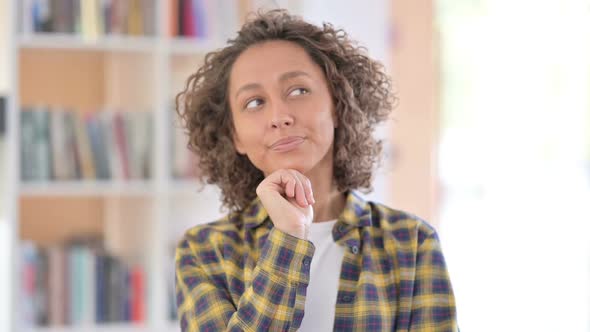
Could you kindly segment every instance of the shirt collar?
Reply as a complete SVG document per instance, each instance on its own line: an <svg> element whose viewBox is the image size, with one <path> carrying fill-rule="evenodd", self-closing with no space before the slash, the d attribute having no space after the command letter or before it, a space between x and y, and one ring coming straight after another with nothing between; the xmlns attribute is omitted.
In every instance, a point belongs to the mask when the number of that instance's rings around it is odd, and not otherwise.
<svg viewBox="0 0 590 332"><path fill-rule="evenodd" d="M347 193L347 196L345 206L338 219L339 222L345 223L351 226L360 227L372 226L371 217L371 211L370 204L363 199L356 191L352 190ZM243 213L244 223L246 228L250 229L258 227L268 219L268 214L257 196L244 210Z"/></svg>

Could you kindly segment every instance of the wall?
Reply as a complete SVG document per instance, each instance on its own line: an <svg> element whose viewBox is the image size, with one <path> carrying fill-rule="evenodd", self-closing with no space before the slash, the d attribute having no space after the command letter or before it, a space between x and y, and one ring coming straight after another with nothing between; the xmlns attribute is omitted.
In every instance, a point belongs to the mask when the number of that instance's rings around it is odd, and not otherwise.
<svg viewBox="0 0 590 332"><path fill-rule="evenodd" d="M4 294L0 298L0 331L9 331L11 325L10 294L11 268L11 229L8 220L8 211L6 207L9 203L6 190L7 186L7 182L6 137L0 137L0 294ZM10 76L9 69L11 46L9 35L11 21L8 14L10 13L8 0L0 0L0 95L6 95L10 90L9 86Z"/></svg>
<svg viewBox="0 0 590 332"><path fill-rule="evenodd" d="M392 184L391 205L415 214L436 225L438 221L438 202L437 147L439 136L439 75L438 40L434 24L434 5L432 1L392 1L392 26L391 34L392 42L392 75L399 99L399 104L395 111L395 120L390 131L390 136L395 145L393 171L390 180Z"/></svg>
<svg viewBox="0 0 590 332"><path fill-rule="evenodd" d="M8 90L9 82L8 72L9 64L9 58L8 56L11 49L8 45L9 45L8 27L8 18L6 17L8 12L8 0L0 0L0 94L4 94Z"/></svg>

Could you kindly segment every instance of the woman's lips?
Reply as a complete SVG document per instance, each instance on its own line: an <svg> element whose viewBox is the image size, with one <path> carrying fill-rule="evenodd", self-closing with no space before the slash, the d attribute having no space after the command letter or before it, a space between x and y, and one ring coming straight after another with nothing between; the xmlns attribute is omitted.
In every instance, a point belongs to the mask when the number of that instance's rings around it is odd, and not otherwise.
<svg viewBox="0 0 590 332"><path fill-rule="evenodd" d="M304 138L300 137L288 137L279 140L274 143L270 148L272 151L279 152L286 152L294 149L300 145L304 140Z"/></svg>

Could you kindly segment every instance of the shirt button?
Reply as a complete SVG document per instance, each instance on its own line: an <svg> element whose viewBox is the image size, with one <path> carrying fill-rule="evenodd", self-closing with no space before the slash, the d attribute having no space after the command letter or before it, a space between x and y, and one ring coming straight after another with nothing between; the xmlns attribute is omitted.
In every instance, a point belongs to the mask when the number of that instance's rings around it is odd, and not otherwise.
<svg viewBox="0 0 590 332"><path fill-rule="evenodd" d="M303 261L304 262L302 262L305 267L308 267L310 263L308 258L304 258Z"/></svg>
<svg viewBox="0 0 590 332"><path fill-rule="evenodd" d="M351 250L353 254L358 254L359 250L358 246L353 246L352 245Z"/></svg>
<svg viewBox="0 0 590 332"><path fill-rule="evenodd" d="M337 229L337 230L339 233L343 233L344 232L346 227L345 226L344 224L340 224Z"/></svg>
<svg viewBox="0 0 590 332"><path fill-rule="evenodd" d="M344 295L342 298L342 302L348 303L351 302L352 298L352 297L348 295Z"/></svg>

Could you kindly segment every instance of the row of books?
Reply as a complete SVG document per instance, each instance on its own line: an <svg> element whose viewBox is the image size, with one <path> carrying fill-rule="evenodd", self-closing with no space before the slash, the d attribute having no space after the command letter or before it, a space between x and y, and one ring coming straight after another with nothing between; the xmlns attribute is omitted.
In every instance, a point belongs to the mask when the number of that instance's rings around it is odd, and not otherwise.
<svg viewBox="0 0 590 332"><path fill-rule="evenodd" d="M21 177L23 181L74 180L86 179L113 180L147 179L152 176L152 112L117 112L106 110L100 112L86 113L72 111L56 107L37 106L39 107L25 107L21 112L20 150L21 162Z"/></svg>
<svg viewBox="0 0 590 332"><path fill-rule="evenodd" d="M22 258L21 273L21 291L22 321L29 326L83 325L110 322L145 322L146 279L144 269L140 264L129 264L108 254L99 246L82 242L51 246L46 248L38 246L31 242L23 242L21 249Z"/></svg>
<svg viewBox="0 0 590 332"><path fill-rule="evenodd" d="M24 32L77 34L86 39L95 39L103 35L115 34L126 35L154 35L155 27L155 0L30 0L22 2Z"/></svg>
<svg viewBox="0 0 590 332"><path fill-rule="evenodd" d="M238 0L226 0L222 1L210 0L169 0L170 26L170 36L175 36L222 40L234 34L237 30L239 22L240 12L245 10L244 1Z"/></svg>

